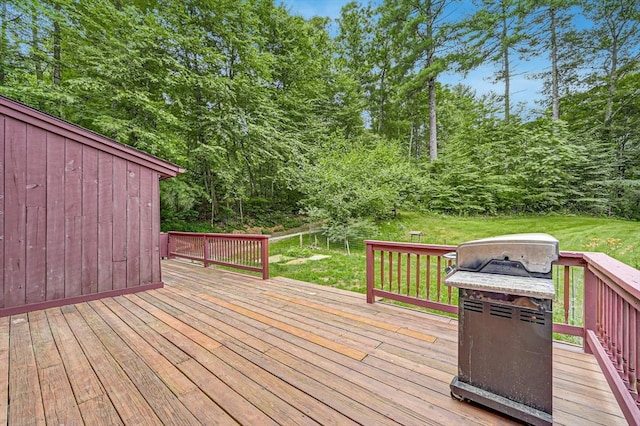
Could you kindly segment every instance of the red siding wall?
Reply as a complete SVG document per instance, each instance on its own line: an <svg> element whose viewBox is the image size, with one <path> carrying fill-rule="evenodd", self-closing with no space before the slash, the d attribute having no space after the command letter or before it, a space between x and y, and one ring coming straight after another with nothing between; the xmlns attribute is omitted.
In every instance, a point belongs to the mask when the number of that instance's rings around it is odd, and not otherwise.
<svg viewBox="0 0 640 426"><path fill-rule="evenodd" d="M67 300L71 302L140 289L161 286L159 246L159 173L114 154L55 133L6 115L0 116L0 316L27 310L25 306L43 307Z"/></svg>

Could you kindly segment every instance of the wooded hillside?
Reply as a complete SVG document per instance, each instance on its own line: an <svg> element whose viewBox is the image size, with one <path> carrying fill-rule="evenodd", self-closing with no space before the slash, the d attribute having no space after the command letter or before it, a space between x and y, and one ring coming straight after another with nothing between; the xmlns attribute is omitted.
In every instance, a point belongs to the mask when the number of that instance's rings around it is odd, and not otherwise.
<svg viewBox="0 0 640 426"><path fill-rule="evenodd" d="M326 18L302 19L270 0L108 0L100 1L36 0L0 0L0 93L185 167L185 175L162 183L163 221L175 229L188 229L197 221L215 225L264 221L269 214L286 217L300 212L326 220L334 234L365 232L369 219L385 217L398 207L462 214L577 212L640 219L640 5L633 1L547 0L543 1L485 0L472 3L449 0L383 0L378 7L349 3L335 23ZM528 77L545 81L544 103L537 114L511 101L515 59L544 58L547 65ZM443 85L439 79L445 71L461 73L492 63L498 71L493 77L505 87L501 93L481 96L465 85Z"/></svg>

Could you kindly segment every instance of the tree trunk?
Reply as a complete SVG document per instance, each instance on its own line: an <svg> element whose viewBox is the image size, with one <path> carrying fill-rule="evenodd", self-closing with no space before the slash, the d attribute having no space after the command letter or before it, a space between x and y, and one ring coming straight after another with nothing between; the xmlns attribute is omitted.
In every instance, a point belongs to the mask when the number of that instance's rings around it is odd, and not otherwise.
<svg viewBox="0 0 640 426"><path fill-rule="evenodd" d="M59 85L61 82L61 28L59 20L60 18L60 6L56 3L55 7L56 13L54 18L53 27L53 60L52 81L54 85Z"/></svg>
<svg viewBox="0 0 640 426"><path fill-rule="evenodd" d="M412 155L413 148L414 128L414 126L412 122L410 129L410 134L408 152L408 158L411 159Z"/></svg>
<svg viewBox="0 0 640 426"><path fill-rule="evenodd" d="M430 78L428 84L429 106L429 133L430 159L433 163L437 158L437 131L436 108L436 89L435 78Z"/></svg>
<svg viewBox="0 0 640 426"><path fill-rule="evenodd" d="M31 10L31 36L32 34L31 52L30 52L32 60L34 63L34 68L37 82L43 81L43 74L41 60L39 36L37 18L38 20L38 14L35 5L32 5Z"/></svg>
<svg viewBox="0 0 640 426"><path fill-rule="evenodd" d="M384 116L384 106L386 99L385 92L385 88L386 68L383 68L381 73L380 82L380 101L378 118L377 129L377 134L381 134L383 124Z"/></svg>
<svg viewBox="0 0 640 426"><path fill-rule="evenodd" d="M502 6L502 45L503 67L504 91L504 118L505 122L509 122L510 116L510 67L509 58L508 35L508 27L506 6L503 1Z"/></svg>
<svg viewBox="0 0 640 426"><path fill-rule="evenodd" d="M609 127L613 118L613 106L614 98L617 87L617 80L618 44L617 34L612 34L611 53L611 68L608 76L609 82L608 94L605 111L605 125Z"/></svg>
<svg viewBox="0 0 640 426"><path fill-rule="evenodd" d="M557 22L556 9L551 6L549 10L550 14L551 61L552 65L552 120L559 120L559 84L558 65L557 42L557 37L556 30Z"/></svg>
<svg viewBox="0 0 640 426"><path fill-rule="evenodd" d="M211 182L211 188L210 186L211 194L211 227L213 227L213 223L215 219L217 210L218 200L216 197L216 192L213 188L213 182Z"/></svg>
<svg viewBox="0 0 640 426"><path fill-rule="evenodd" d="M430 161L432 162L437 159L437 128L436 105L436 77L434 76L428 78L427 84L429 103L429 143ZM434 34L434 21L433 17L432 2L427 2L427 39L433 42ZM427 49L427 66L432 69L436 52L435 51L435 47L432 46Z"/></svg>
<svg viewBox="0 0 640 426"><path fill-rule="evenodd" d="M2 0L0 11L0 84L4 84L6 77L5 67L6 67L5 61L7 56L6 53L6 47L7 15L7 2Z"/></svg>

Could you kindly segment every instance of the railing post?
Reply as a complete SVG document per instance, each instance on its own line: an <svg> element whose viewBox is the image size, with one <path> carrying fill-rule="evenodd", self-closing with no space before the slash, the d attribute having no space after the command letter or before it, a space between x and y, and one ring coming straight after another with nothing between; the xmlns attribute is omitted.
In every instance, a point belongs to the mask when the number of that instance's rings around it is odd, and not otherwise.
<svg viewBox="0 0 640 426"><path fill-rule="evenodd" d="M374 303L374 296L373 292L374 282L374 252L373 247L370 243L365 241L366 247L366 295L367 303Z"/></svg>
<svg viewBox="0 0 640 426"><path fill-rule="evenodd" d="M203 248L204 266L205 268L209 266L210 253L210 249L208 241L208 237L205 233L205 235L203 235Z"/></svg>
<svg viewBox="0 0 640 426"><path fill-rule="evenodd" d="M269 279L269 241L268 237L261 240L261 251L262 273L262 279Z"/></svg>
<svg viewBox="0 0 640 426"><path fill-rule="evenodd" d="M176 243L175 240L175 236L170 232L168 232L168 259L171 259L172 257L172 253L176 252L175 251L175 247Z"/></svg>
<svg viewBox="0 0 640 426"><path fill-rule="evenodd" d="M591 349L587 343L586 334L588 330L591 330L598 335L598 331L597 327L598 321L597 314L601 311L601 307L598 307L598 284L596 275L590 270L588 266L584 266L584 271L584 322L585 338L583 338L583 348L586 353L593 353Z"/></svg>

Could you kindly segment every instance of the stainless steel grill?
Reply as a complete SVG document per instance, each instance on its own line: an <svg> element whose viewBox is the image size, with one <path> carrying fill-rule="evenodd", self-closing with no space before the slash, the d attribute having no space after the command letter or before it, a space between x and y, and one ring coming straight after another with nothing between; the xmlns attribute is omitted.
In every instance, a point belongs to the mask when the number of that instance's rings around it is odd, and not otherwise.
<svg viewBox="0 0 640 426"><path fill-rule="evenodd" d="M530 424L541 425L552 424L552 302L554 290L551 272L552 263L558 259L558 241L546 234L517 234L472 241L460 245L456 252L456 268L446 277L445 284L459 288L459 325L458 374L451 383L452 396L461 400L469 400L493 409Z"/></svg>

